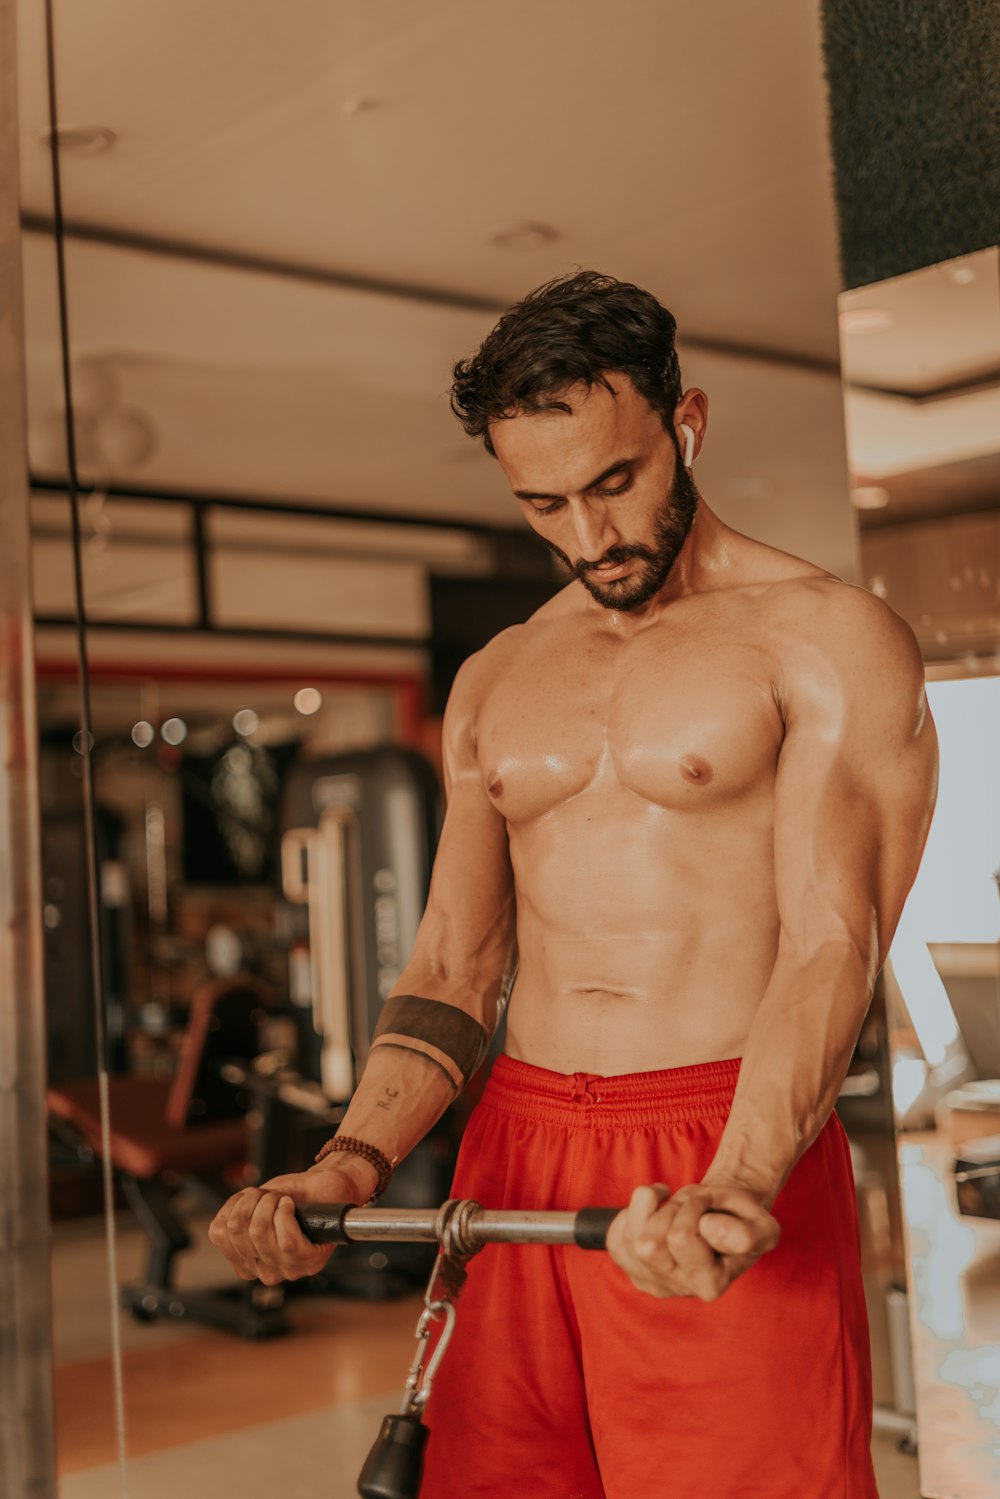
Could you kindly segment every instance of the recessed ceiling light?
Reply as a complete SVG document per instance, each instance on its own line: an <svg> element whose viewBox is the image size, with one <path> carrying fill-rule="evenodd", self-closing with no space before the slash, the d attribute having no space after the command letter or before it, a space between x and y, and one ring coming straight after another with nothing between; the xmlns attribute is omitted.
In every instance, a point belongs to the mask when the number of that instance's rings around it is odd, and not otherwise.
<svg viewBox="0 0 1000 1499"><path fill-rule="evenodd" d="M884 508L889 504L891 496L888 490L880 486L857 486L851 490L852 503L858 510L872 510Z"/></svg>
<svg viewBox="0 0 1000 1499"><path fill-rule="evenodd" d="M966 285L974 283L977 278L976 268L968 259L960 258L943 264L939 267L942 273L956 285Z"/></svg>
<svg viewBox="0 0 1000 1499"><path fill-rule="evenodd" d="M839 325L844 332L875 332L884 331L894 326L895 318L892 312L887 309L875 307L845 308L839 315Z"/></svg>
<svg viewBox="0 0 1000 1499"><path fill-rule="evenodd" d="M78 156L93 156L106 153L112 149L117 142L116 133L106 127L91 125L62 124L56 127L56 138L61 152ZM51 143L52 133L48 127L39 132L39 140L47 149Z"/></svg>
<svg viewBox="0 0 1000 1499"><path fill-rule="evenodd" d="M371 96L356 95L346 98L343 102L341 107L344 114L348 116L353 116L376 109L379 105L379 101Z"/></svg>
<svg viewBox="0 0 1000 1499"><path fill-rule="evenodd" d="M489 243L499 248L514 250L533 250L558 238L558 233L552 226L536 221L513 221L490 227L483 231L483 237Z"/></svg>

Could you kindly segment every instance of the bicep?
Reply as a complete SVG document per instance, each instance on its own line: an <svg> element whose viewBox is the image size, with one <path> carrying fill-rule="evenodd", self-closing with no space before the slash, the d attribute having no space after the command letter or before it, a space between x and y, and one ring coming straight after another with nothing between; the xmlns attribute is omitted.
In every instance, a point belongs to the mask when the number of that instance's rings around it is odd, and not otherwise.
<svg viewBox="0 0 1000 1499"><path fill-rule="evenodd" d="M861 953L872 977L882 963L918 867L932 813L936 775L936 737L926 702L921 664L908 639L891 627L882 638L863 642L867 650L826 653L792 699L776 778L775 827L776 888L783 940L807 951L826 941L846 941Z"/></svg>
<svg viewBox="0 0 1000 1499"><path fill-rule="evenodd" d="M482 787L463 780L453 784L434 866L422 934L427 927L441 950L458 955L474 953L493 930L498 938L506 934L513 918L513 879L505 821L491 804Z"/></svg>
<svg viewBox="0 0 1000 1499"><path fill-rule="evenodd" d="M488 798L478 769L467 689L460 675L445 717L444 750L447 808L436 855L427 903L411 958L397 988L454 1003L490 1021L511 974L514 959L515 917L514 885L505 820Z"/></svg>

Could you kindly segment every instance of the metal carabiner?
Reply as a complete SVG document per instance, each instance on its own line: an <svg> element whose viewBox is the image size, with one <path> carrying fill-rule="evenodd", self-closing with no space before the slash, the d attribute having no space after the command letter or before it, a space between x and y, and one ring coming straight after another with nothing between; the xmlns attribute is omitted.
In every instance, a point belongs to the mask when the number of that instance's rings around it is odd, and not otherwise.
<svg viewBox="0 0 1000 1499"><path fill-rule="evenodd" d="M418 1325L418 1338L421 1343L407 1379L401 1414L421 1414L431 1395L434 1379L451 1338L457 1319L456 1309L453 1303L449 1300L430 1304L425 1310ZM425 1369L423 1365L431 1324L443 1316L445 1323L434 1351Z"/></svg>

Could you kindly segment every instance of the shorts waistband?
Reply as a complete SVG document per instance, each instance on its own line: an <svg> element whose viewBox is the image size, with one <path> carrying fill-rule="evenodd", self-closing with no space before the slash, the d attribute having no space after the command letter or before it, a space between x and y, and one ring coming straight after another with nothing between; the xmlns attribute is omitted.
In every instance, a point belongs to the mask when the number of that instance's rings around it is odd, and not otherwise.
<svg viewBox="0 0 1000 1499"><path fill-rule="evenodd" d="M535 1066L502 1054L497 1058L482 1096L482 1105L511 1117L584 1128L622 1131L728 1115L740 1070L740 1058L662 1070L610 1076L583 1073L563 1074Z"/></svg>

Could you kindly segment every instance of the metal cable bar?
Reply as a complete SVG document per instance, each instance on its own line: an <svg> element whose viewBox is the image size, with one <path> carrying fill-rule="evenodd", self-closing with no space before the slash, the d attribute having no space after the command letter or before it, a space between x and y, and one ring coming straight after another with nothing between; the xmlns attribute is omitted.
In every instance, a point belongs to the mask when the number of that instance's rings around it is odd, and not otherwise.
<svg viewBox="0 0 1000 1499"><path fill-rule="evenodd" d="M486 1209L473 1200L451 1200L439 1208L420 1209L357 1207L348 1203L299 1206L295 1215L306 1237L318 1244L382 1241L407 1242L438 1242L447 1252L467 1256L489 1243L572 1245L586 1249L605 1249L608 1229L621 1209L605 1207L585 1207L575 1211Z"/></svg>

